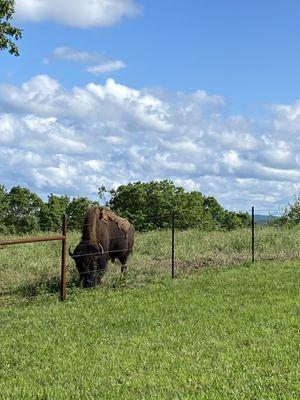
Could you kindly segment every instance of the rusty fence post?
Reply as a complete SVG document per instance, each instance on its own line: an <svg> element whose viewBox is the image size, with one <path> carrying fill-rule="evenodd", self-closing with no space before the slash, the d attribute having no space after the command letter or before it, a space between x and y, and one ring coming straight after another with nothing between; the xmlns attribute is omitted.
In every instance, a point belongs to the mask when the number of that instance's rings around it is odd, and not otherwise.
<svg viewBox="0 0 300 400"><path fill-rule="evenodd" d="M255 227L254 229L255 223L255 219L254 206L252 206L252 225L251 223L252 229L252 263L254 263L255 259Z"/></svg>
<svg viewBox="0 0 300 400"><path fill-rule="evenodd" d="M171 247L172 269L172 278L175 278L175 215L174 210L172 210L171 217L171 228L172 232Z"/></svg>
<svg viewBox="0 0 300 400"><path fill-rule="evenodd" d="M66 291L67 271L67 257L66 253L67 243L67 218L65 214L63 217L62 236L63 234L62 244L61 265L61 273L60 294L60 300L63 301L66 299Z"/></svg>

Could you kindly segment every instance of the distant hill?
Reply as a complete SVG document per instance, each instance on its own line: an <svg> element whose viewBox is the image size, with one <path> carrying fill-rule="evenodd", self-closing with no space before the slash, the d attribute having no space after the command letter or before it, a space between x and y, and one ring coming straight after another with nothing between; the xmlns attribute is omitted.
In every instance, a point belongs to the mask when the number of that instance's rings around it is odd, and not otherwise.
<svg viewBox="0 0 300 400"><path fill-rule="evenodd" d="M262 215L259 214L255 215L255 223L261 225L262 225L275 220L279 218L278 216L266 215Z"/></svg>

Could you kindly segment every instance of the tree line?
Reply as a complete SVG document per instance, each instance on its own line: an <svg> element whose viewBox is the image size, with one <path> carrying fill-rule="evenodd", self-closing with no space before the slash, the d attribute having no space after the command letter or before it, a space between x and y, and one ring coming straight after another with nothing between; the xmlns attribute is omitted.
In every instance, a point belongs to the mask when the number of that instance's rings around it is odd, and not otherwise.
<svg viewBox="0 0 300 400"><path fill-rule="evenodd" d="M39 196L28 189L17 185L8 192L5 187L0 185L0 234L27 234L37 231L47 231L56 232L60 231L64 214L68 215L68 226L70 230L81 230L85 213L89 206L101 204L111 209L131 222L137 231L147 231L155 229L164 229L170 227L170 212L174 209L176 217L176 227L180 229L195 228L202 230L228 230L250 225L250 217L248 213L239 213L226 210L211 196L205 196L201 193L196 191L188 192L183 188L175 185L172 181L165 180L145 183L137 182L119 186L116 190L107 190L103 187L99 188L99 201L92 201L85 197L70 198L70 196L50 194L47 201L43 201Z"/></svg>
<svg viewBox="0 0 300 400"><path fill-rule="evenodd" d="M67 196L58 196L51 193L45 203L38 195L32 192L27 188L15 186L8 192L3 185L0 188L0 232L3 234L10 234L14 233L21 234L26 234L38 231L48 231L57 232L61 230L62 224L62 218L65 213L68 217L68 225L70 230L81 230L82 221L87 208L94 203L89 200L85 197L80 197L71 199Z"/></svg>

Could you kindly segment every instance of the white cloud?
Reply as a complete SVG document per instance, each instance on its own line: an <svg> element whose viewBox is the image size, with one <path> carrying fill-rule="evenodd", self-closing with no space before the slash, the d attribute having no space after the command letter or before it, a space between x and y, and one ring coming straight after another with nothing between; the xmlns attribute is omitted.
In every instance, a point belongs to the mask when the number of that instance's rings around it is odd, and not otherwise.
<svg viewBox="0 0 300 400"><path fill-rule="evenodd" d="M226 116L225 103L222 97L199 91L189 94L177 92L170 96L160 95L158 91L138 90L118 83L110 78L102 85L93 83L67 90L55 80L45 75L34 77L20 86L0 86L0 107L3 111L0 115L0 182L8 186L23 184L40 193L56 192L78 195L96 196L98 187L103 184L111 188L134 180L171 179L191 190L199 190L206 194L214 195L227 207L246 208L253 204L263 207L273 207L280 202L287 203L300 191L300 140L295 130L291 134L289 118L283 118L281 108L276 109L274 117L267 129L240 116ZM281 123L280 131L275 126L279 119Z"/></svg>
<svg viewBox="0 0 300 400"><path fill-rule="evenodd" d="M239 155L236 151L232 150L228 150L230 151L223 153L224 162L227 166L230 173L234 173L238 170L241 165L240 158L239 160Z"/></svg>
<svg viewBox="0 0 300 400"><path fill-rule="evenodd" d="M284 105L280 104L271 106L271 108L275 113L276 117L274 120L274 126L277 131L284 131L288 133L295 134L300 134L300 99L292 104L288 105Z"/></svg>
<svg viewBox="0 0 300 400"><path fill-rule="evenodd" d="M96 75L104 73L107 73L115 71L122 69L126 67L125 63L119 60L115 60L117 61L112 61L104 62L100 64L93 66L87 68L87 71Z"/></svg>
<svg viewBox="0 0 300 400"><path fill-rule="evenodd" d="M142 126L148 125L149 128L158 129L164 131L168 130L172 127L168 122L167 105L165 105L158 99L153 96L143 94L142 92L117 83L111 78L107 80L104 86L91 83L84 88L75 87L71 91L67 91L55 80L46 75L39 75L22 84L21 88L6 85L0 86L0 102L11 110L36 114L45 117L51 116L66 117L71 117L75 119L86 119L101 120L101 118L109 119L112 126L117 122L118 129L123 124L127 125L131 123L131 119L135 121L138 120ZM132 117L123 119L123 114Z"/></svg>
<svg viewBox="0 0 300 400"><path fill-rule="evenodd" d="M87 52L88 51L74 49L66 46L61 46L56 48L55 48L53 52L52 57L56 59L65 60L73 62L81 62L85 63L96 62L104 59L105 57L103 54L94 52L95 53Z"/></svg>
<svg viewBox="0 0 300 400"><path fill-rule="evenodd" d="M79 28L100 27L107 27L115 24L125 17L133 17L139 13L139 8L133 0L72 0L71 2L58 0L16 0L16 15L19 19L37 22L45 20L53 20L60 23Z"/></svg>
<svg viewBox="0 0 300 400"><path fill-rule="evenodd" d="M1 115L0 116L0 144L3 144L11 142L14 138L15 137L15 133L14 133L16 129L15 122L11 115L7 114L3 114Z"/></svg>
<svg viewBox="0 0 300 400"><path fill-rule="evenodd" d="M103 54L98 52L88 52L83 50L79 50L65 46L61 46L54 49L53 53L48 57L43 60L43 64L49 64L52 59L57 60L61 60L76 63L89 64L93 63L96 65L91 65L86 68L86 71L96 75L103 74L119 70L125 68L126 64L120 60L114 60Z"/></svg>

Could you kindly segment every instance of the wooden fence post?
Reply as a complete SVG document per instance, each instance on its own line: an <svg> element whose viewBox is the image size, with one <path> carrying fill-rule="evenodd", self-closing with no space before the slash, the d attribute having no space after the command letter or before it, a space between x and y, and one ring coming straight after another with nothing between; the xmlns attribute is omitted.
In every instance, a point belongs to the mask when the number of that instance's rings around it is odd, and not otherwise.
<svg viewBox="0 0 300 400"><path fill-rule="evenodd" d="M63 219L62 234L64 238L62 240L62 244L61 265L61 273L60 294L60 300L63 301L66 299L66 291L67 271L67 256L66 252L67 244L67 218L64 214Z"/></svg>

